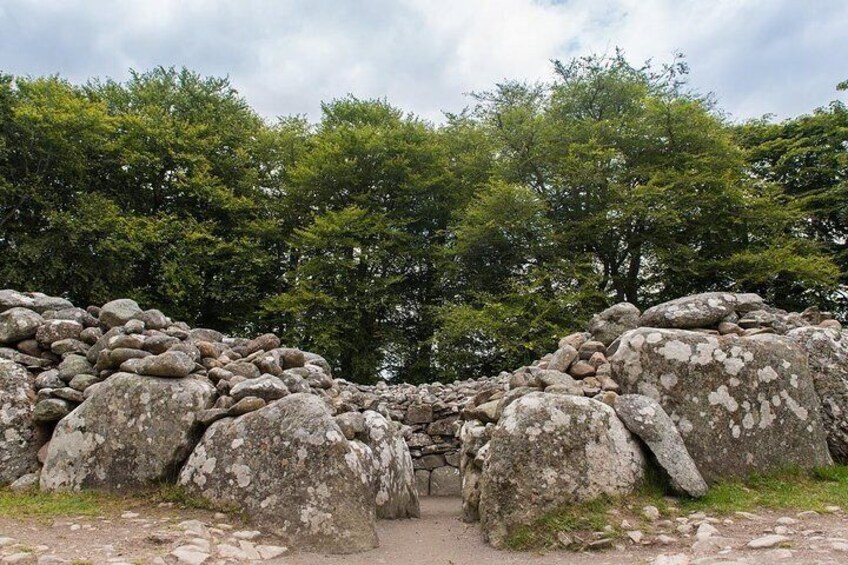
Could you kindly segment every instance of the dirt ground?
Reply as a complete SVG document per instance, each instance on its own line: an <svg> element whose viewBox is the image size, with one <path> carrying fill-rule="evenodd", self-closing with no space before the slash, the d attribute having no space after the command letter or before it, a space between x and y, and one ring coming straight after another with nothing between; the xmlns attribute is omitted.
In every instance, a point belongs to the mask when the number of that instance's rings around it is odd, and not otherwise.
<svg viewBox="0 0 848 565"><path fill-rule="evenodd" d="M565 550L536 554L497 551L484 542L477 525L460 522L460 502L457 498L422 498L422 519L378 522L381 547L365 553L341 556L286 552L262 562L310 565L421 564L431 565L502 564L573 564L654 563L658 565L714 563L848 563L848 516L841 511L823 514L764 511L753 515L714 517L697 514L672 521L658 521L632 535L639 543L625 535L604 551L577 553ZM158 505L138 508L99 517L74 517L16 520L0 517L0 563L75 564L128 564L201 563L205 565L250 562L262 552L266 557L282 550L280 541L219 514ZM753 549L746 544L766 536L777 536L759 542L769 547Z"/></svg>

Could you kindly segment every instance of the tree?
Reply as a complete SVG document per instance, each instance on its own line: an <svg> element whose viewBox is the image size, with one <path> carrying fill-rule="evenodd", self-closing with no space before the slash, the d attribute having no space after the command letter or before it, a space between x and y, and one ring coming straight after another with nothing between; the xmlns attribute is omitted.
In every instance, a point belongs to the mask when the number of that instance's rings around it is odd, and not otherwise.
<svg viewBox="0 0 848 565"><path fill-rule="evenodd" d="M550 87L512 83L501 84L494 92L479 94L476 114L501 144L501 174L510 181L528 185L547 203L548 217L563 254L591 255L600 272L599 290L615 299L643 305L697 291L739 288L744 276L752 280L754 267L764 284L778 266L783 277L805 287L830 284L832 274L826 260L782 262L779 266L767 258L794 256L801 251L793 230L798 218L784 207L779 194L759 185L746 175L744 154L736 145L730 128L716 113L710 100L685 89L686 66L681 60L655 71L652 66L633 67L619 51L612 57L591 56L555 65L557 79Z"/></svg>
<svg viewBox="0 0 848 565"><path fill-rule="evenodd" d="M434 337L440 374L448 380L498 372L504 368L525 364L549 351L564 330L583 326L592 311L603 303L603 296L595 290L597 282L587 256L562 255L547 215L547 204L530 187L493 181L479 190L472 201L458 213L451 240L445 251L445 287L453 290L452 300L440 308L440 326Z"/></svg>
<svg viewBox="0 0 848 565"><path fill-rule="evenodd" d="M292 219L300 231L291 242L292 264L286 282L295 286L267 303L268 317L273 326L285 331L289 326L287 310L302 311L314 303L315 295L302 293L304 273L328 273L339 264L336 254L314 254L315 240L304 239L305 235L352 217L352 210L373 230L379 227L382 237L373 236L368 257L380 257L389 262L382 269L363 267L348 281L352 286L384 290L380 302L394 306L368 311L368 301L359 305L360 313L354 317L346 308L330 309L322 319L322 328L313 324L293 326L292 335L309 343L321 341L332 352L328 357L346 378L370 379L379 371L402 380L428 381L433 376L430 341L436 326L435 308L441 299L436 260L452 210L464 195L454 188L447 155L434 128L413 116L407 116L383 101L365 101L350 97L322 105L323 117L302 156L291 171L285 194L285 216ZM347 301L351 290L341 285L321 291L320 300ZM353 367L353 359L358 355L362 365ZM385 286L382 277L391 277L392 284ZM348 254L358 240L354 236ZM349 325L354 321L359 324L355 330Z"/></svg>
<svg viewBox="0 0 848 565"><path fill-rule="evenodd" d="M824 294L833 306L844 312L848 307L848 294L843 290L848 281L848 109L842 101L833 101L827 106L815 110L812 114L799 116L777 124L766 118L749 122L736 129L740 144L748 150L747 158L751 174L765 183L779 187L802 216L804 220L797 224L798 230L811 240L820 243L839 268L839 279L843 288L838 294ZM785 296L804 290L790 287L784 290Z"/></svg>

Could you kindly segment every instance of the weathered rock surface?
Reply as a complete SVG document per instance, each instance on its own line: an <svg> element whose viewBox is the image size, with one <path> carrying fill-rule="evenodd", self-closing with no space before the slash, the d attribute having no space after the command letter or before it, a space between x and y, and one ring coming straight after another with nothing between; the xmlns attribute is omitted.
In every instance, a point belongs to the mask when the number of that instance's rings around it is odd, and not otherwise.
<svg viewBox="0 0 848 565"><path fill-rule="evenodd" d="M699 328L712 326L717 324L727 316L738 310L751 310L763 306L763 299L755 294L747 294L720 292L708 292L684 297L657 305L646 310L638 320L638 326L643 327L668 328Z"/></svg>
<svg viewBox="0 0 848 565"><path fill-rule="evenodd" d="M38 468L37 452L39 448L37 432L32 418L34 393L26 370L12 362L0 359L0 486L8 485L22 475L34 471Z"/></svg>
<svg viewBox="0 0 848 565"><path fill-rule="evenodd" d="M821 414L827 437L828 446L834 459L841 463L848 463L848 336L837 329L809 326L789 331L787 335L801 345L808 354L808 362L815 389L821 401Z"/></svg>
<svg viewBox="0 0 848 565"><path fill-rule="evenodd" d="M35 312L26 308L19 307L15 307L6 310L0 313L0 344L12 343L27 339L35 335L40 325L44 323L42 316Z"/></svg>
<svg viewBox="0 0 848 565"><path fill-rule="evenodd" d="M614 305L595 315L590 321L587 330L591 334L593 339L599 341L608 346L617 338L626 331L637 328L639 322L640 312L636 306L627 302L623 302Z"/></svg>
<svg viewBox="0 0 848 565"><path fill-rule="evenodd" d="M179 351L167 351L158 355L137 358L126 361L127 366L122 364L122 370L131 369L136 373L143 375L171 378L180 378L188 376L194 368L194 361L186 353Z"/></svg>
<svg viewBox="0 0 848 565"><path fill-rule="evenodd" d="M565 505L591 500L603 494L616 495L632 491L643 480L645 460L639 446L609 406L588 398L540 393L529 393L507 407L488 445L488 458L480 480L480 518L484 536L496 547L504 547L509 535L521 525L527 525L549 512Z"/></svg>
<svg viewBox="0 0 848 565"><path fill-rule="evenodd" d="M219 420L209 427L180 474L180 483L193 492L215 502L237 505L254 520L283 538L293 548L336 553L348 553L370 549L377 545L375 525L376 515L372 471L363 464L361 451L345 438L323 401L313 395L300 393L290 395L241 418Z"/></svg>
<svg viewBox="0 0 848 565"><path fill-rule="evenodd" d="M618 416L629 430L638 436L648 445L661 467L666 471L675 490L693 497L702 497L707 493L708 487L688 452L681 436L671 419L655 400L643 395L621 395L615 399L614 408Z"/></svg>
<svg viewBox="0 0 848 565"><path fill-rule="evenodd" d="M100 311L99 318L102 323L109 328L123 325L137 316L139 316L144 313L136 301L129 299L117 299L103 305Z"/></svg>
<svg viewBox="0 0 848 565"><path fill-rule="evenodd" d="M212 404L214 392L213 386L201 380L193 379L170 380L118 373L97 386L97 390L82 404L58 424L49 446L40 481L42 489L51 491L87 488L121 491L148 486L161 481L173 480L197 440L199 432L194 415Z"/></svg>
<svg viewBox="0 0 848 565"><path fill-rule="evenodd" d="M419 502L412 461L409 450L397 425L375 411L365 411L363 415L364 419L364 430L362 441L372 450L377 487L376 498L376 507L377 517L385 519L420 517Z"/></svg>
<svg viewBox="0 0 848 565"><path fill-rule="evenodd" d="M657 401L674 421L698 469L708 483L728 476L741 476L794 466L807 468L831 464L820 414L820 404L813 386L804 351L790 338L769 334L741 338L735 335L717 336L682 330L639 328L623 335L618 349L610 360L616 379L624 393L646 395Z"/></svg>

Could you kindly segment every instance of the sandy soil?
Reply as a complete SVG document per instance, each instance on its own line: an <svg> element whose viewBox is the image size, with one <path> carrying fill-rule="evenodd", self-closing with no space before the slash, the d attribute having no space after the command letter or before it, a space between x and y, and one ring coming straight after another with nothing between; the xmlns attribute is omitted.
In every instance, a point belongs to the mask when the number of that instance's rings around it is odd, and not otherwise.
<svg viewBox="0 0 848 565"><path fill-rule="evenodd" d="M302 565L351 565L392 564L425 565L536 564L540 565L569 563L600 565L616 563L654 563L666 565L688 563L848 563L848 517L841 512L820 515L785 512L760 512L755 516L708 517L696 516L687 520L688 528L678 522L644 528L642 544L637 544L627 538L617 541L615 547L601 552L581 553L562 551L534 554L497 551L485 544L477 526L459 521L460 501L453 498L423 498L421 519L378 522L381 547L369 552L346 556L328 556L304 553L289 553L264 563L292 563ZM238 547L281 544L272 536L255 534L253 539L245 542L246 525L209 512L176 510L168 507L151 506L94 518L61 518L53 520L13 520L0 517L0 564L13 555L28 554L28 558L18 562L42 564L84 562L97 563L174 563L171 551L187 544L205 544L210 557L203 564L236 563L245 561L220 558L220 544ZM752 540L776 532L785 538L770 548L752 549L745 547ZM186 525L179 525L186 520L196 520L204 524L202 536ZM700 524L706 524L702 536L696 535ZM668 539L658 539L664 531Z"/></svg>

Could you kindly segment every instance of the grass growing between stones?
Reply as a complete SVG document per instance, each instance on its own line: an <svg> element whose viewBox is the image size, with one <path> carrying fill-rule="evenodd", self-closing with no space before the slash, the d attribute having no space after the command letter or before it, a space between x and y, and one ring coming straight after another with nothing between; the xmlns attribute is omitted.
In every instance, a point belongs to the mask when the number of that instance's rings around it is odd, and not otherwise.
<svg viewBox="0 0 848 565"><path fill-rule="evenodd" d="M793 469L763 476L752 476L743 480L729 481L712 486L706 496L700 499L668 496L669 488L660 477L652 476L637 493L620 497L602 497L591 502L569 506L544 516L531 525L520 527L511 534L507 542L509 549L525 551L563 548L563 542L571 542L570 547L577 549L589 548L590 543L599 539L615 540L625 535L619 526L625 518L637 529L651 528L641 512L645 506L654 506L660 511L661 519L671 519L698 511L716 515L730 514L737 511L754 512L761 510L825 511L829 506L838 506L848 510L848 466L839 465L810 471Z"/></svg>

